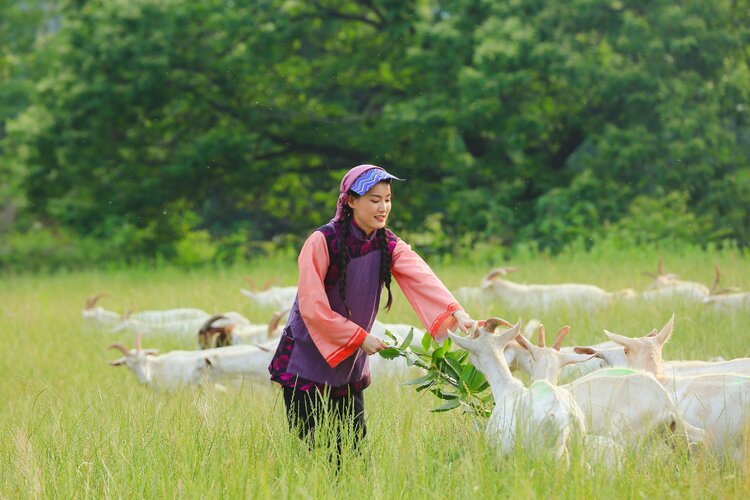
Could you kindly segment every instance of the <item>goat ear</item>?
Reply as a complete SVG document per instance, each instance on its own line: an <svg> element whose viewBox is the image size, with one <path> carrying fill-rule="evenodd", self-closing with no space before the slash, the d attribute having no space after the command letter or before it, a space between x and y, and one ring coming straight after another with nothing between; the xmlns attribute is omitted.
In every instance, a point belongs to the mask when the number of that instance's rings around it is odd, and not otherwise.
<svg viewBox="0 0 750 500"><path fill-rule="evenodd" d="M504 332L498 337L492 337L498 339L497 341L504 347L509 343L517 336L520 334L521 320L519 319L517 323L513 327L508 330Z"/></svg>
<svg viewBox="0 0 750 500"><path fill-rule="evenodd" d="M630 346L634 344L634 339L621 335L604 330L604 334L612 341L623 346Z"/></svg>
<svg viewBox="0 0 750 500"><path fill-rule="evenodd" d="M531 352L534 347L531 343L523 334L519 333L515 338L515 339L519 344L520 346L526 350Z"/></svg>
<svg viewBox="0 0 750 500"><path fill-rule="evenodd" d="M122 357L115 360L110 361L109 364L109 365L114 366L120 366L126 363L126 358L124 357Z"/></svg>
<svg viewBox="0 0 750 500"><path fill-rule="evenodd" d="M449 331L449 335L453 342L461 348L465 349L471 352L477 349L477 340L466 337L453 333Z"/></svg>
<svg viewBox="0 0 750 500"><path fill-rule="evenodd" d="M596 357L596 352L591 353L563 353L563 365L579 363L587 361L592 358Z"/></svg>
<svg viewBox="0 0 750 500"><path fill-rule="evenodd" d="M157 349L146 349L143 351L145 355L149 356L153 356L157 355L160 351Z"/></svg>
<svg viewBox="0 0 750 500"><path fill-rule="evenodd" d="M671 336L673 331L675 315L673 314L669 321L665 325L658 334L654 337L659 343L663 344L667 342Z"/></svg>
<svg viewBox="0 0 750 500"><path fill-rule="evenodd" d="M585 347L577 346L573 348L574 352L580 354L585 354L593 356L597 354L597 353L596 349L589 347Z"/></svg>

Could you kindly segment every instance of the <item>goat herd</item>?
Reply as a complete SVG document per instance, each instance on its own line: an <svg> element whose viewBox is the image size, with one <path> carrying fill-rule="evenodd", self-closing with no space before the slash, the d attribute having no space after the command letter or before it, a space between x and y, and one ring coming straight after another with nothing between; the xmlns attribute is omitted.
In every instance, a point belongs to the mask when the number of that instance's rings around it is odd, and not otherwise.
<svg viewBox="0 0 750 500"><path fill-rule="evenodd" d="M561 329L551 347L546 346L544 326L531 319L522 332L520 321L514 325L495 317L474 327L468 335L450 334L455 344L468 351L472 364L486 376L496 404L487 425L486 438L506 454L519 445L531 451L540 450L565 460L573 443L582 443L584 450L595 454L608 464L618 463L625 445L651 436L665 436L670 443L697 444L721 457L743 463L746 457L747 413L750 408L750 358L727 360L662 361L662 350L674 330L674 316L661 328L636 339L605 331L609 341L593 346L567 348L561 346L569 328ZM110 365L126 365L142 383L170 388L235 376L256 376L268 380L267 368L283 327L280 321L295 301L296 287L272 287L262 291L240 291L260 307L278 309L267 325L254 325L237 311L211 315L199 308L136 312L123 315L96 306L103 293L89 298L82 316L87 324L116 333L126 331L136 333L135 350L116 342L109 346L123 354ZM719 270L712 288L664 273L660 262L652 285L640 294L630 289L611 293L587 284L523 285L501 278L513 268L493 269L478 288L461 288L454 293L463 302L492 299L507 309L582 306L589 308L604 306L612 301L677 297L707 307L730 308L750 312L750 293L731 289L718 290ZM142 347L142 337L160 334L196 337L200 349L164 353ZM376 323L371 333L387 340L386 329L401 339L414 327L414 345L419 344L425 332L410 325ZM408 369L401 358L391 361L373 355L370 363L374 379ZM527 387L510 370L524 372L532 381ZM540 336L536 346L529 339L537 330ZM559 378L573 381L558 386Z"/></svg>

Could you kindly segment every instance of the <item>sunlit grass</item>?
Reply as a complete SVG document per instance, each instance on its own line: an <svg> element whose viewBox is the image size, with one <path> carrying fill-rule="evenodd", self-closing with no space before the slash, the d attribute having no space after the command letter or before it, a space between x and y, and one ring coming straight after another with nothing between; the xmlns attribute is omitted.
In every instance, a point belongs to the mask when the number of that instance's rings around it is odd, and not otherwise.
<svg viewBox="0 0 750 500"><path fill-rule="evenodd" d="M694 497L711 498L744 497L750 492L746 471L699 451L689 458L680 453L650 454L630 449L621 472L592 468L574 456L568 467L522 453L500 460L485 443L482 424L456 412L435 414L428 411L437 404L434 398L387 380L378 380L365 392L368 436L360 453L345 457L337 474L324 450L310 451L287 430L280 393L269 382L251 381L222 393L209 388L190 388L168 393L141 386L126 369L109 367L107 361L117 356L104 348L113 341L133 342L131 336L84 330L80 313L85 297L103 289L110 293L101 304L114 311L196 306L212 312L235 310L258 322L266 321L273 311L254 308L239 292L246 274L260 283L293 284L297 276L295 259L278 259L230 269L187 271L177 269L113 271L2 278L0 282L0 324L3 330L0 395L5 407L0 414L0 497L259 497L344 498L439 497L552 497L573 498ZM721 313L683 302L617 304L602 311L560 310L544 313L505 310L501 304L490 307L465 304L475 317L496 315L511 319L537 317L554 330L565 323L574 327L566 344L604 341L603 328L635 337L663 324L676 313L675 334L665 349L665 358L748 355L750 342L746 334L750 312ZM641 291L650 281L639 272L655 270L659 254L634 252L618 255L573 254L557 259L530 258L517 262L520 270L509 278L525 283L586 282L611 290L631 287ZM733 252L708 254L692 251L663 257L666 269L710 285L715 262L721 266L726 284L750 289L750 259ZM450 288L476 285L490 266L466 263L434 266L437 273ZM407 301L398 291L392 312L379 315L385 322L418 322ZM146 338L146 346L163 349L194 348L196 339Z"/></svg>

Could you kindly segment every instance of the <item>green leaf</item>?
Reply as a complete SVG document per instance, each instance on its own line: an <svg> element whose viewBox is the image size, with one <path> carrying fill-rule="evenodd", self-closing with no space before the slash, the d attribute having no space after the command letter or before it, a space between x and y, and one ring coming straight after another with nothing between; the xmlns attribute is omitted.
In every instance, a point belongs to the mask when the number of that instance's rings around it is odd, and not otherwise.
<svg viewBox="0 0 750 500"><path fill-rule="evenodd" d="M450 352L446 353L445 357L445 361L453 370L455 374L455 378L459 379L464 370L464 366L462 364L457 358L456 352Z"/></svg>
<svg viewBox="0 0 750 500"><path fill-rule="evenodd" d="M427 375L408 381L402 383L401 385L414 385L423 384L428 381L433 381L435 377L434 376L433 374L427 374Z"/></svg>
<svg viewBox="0 0 750 500"><path fill-rule="evenodd" d="M417 392L420 392L433 386L436 382L435 380L431 380L431 381L423 383L423 384L418 386L416 389Z"/></svg>
<svg viewBox="0 0 750 500"><path fill-rule="evenodd" d="M452 351L452 352L456 353L457 358L460 363L464 364L468 363L469 352L463 349L458 349L460 350Z"/></svg>
<svg viewBox="0 0 750 500"><path fill-rule="evenodd" d="M442 346L433 351L432 354L432 358L433 362L437 364L437 360L442 359L444 358L446 351Z"/></svg>
<svg viewBox="0 0 750 500"><path fill-rule="evenodd" d="M460 394L457 393L447 392L439 388L435 388L430 391L438 397L438 398L446 400L452 400L456 399L460 397Z"/></svg>
<svg viewBox="0 0 750 500"><path fill-rule="evenodd" d="M429 352L432 339L430 334L429 332L425 332L424 336L423 336L421 344L422 348L425 352Z"/></svg>
<svg viewBox="0 0 750 500"><path fill-rule="evenodd" d="M394 347L391 347L386 349L379 351L380 356L386 359L394 359L398 357L401 353L400 350Z"/></svg>
<svg viewBox="0 0 750 500"><path fill-rule="evenodd" d="M461 405L461 401L458 399L453 399L444 404L432 409L431 411L434 412L442 412L450 410L458 407Z"/></svg>
<svg viewBox="0 0 750 500"><path fill-rule="evenodd" d="M413 337L414 329L412 328L402 343L399 347L402 350L408 348L411 344Z"/></svg>
<svg viewBox="0 0 750 500"><path fill-rule="evenodd" d="M448 337L443 341L442 346L446 351L450 351L452 350L453 342L452 338Z"/></svg>
<svg viewBox="0 0 750 500"><path fill-rule="evenodd" d="M472 392L481 392L488 387L486 380L482 374L472 365L466 365L461 374L460 381Z"/></svg>
<svg viewBox="0 0 750 500"><path fill-rule="evenodd" d="M385 329L385 335L389 337L394 343L394 345L398 345L398 338L387 329Z"/></svg>

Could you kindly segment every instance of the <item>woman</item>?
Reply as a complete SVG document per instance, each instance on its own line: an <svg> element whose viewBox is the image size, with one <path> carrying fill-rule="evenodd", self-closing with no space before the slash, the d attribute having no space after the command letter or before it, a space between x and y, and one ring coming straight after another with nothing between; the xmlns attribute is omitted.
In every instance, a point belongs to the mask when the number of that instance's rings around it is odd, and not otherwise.
<svg viewBox="0 0 750 500"><path fill-rule="evenodd" d="M445 339L448 329L460 328L466 332L474 323L423 260L385 226L391 209L391 181L400 179L373 165L360 165L351 169L342 179L336 214L330 223L318 228L306 241L298 257L299 271L298 294L269 370L272 379L283 386L287 417L291 429L297 429L300 438L313 440L316 423L324 412L331 416L335 425L352 426L356 442L366 434L363 391L370 383L368 356L387 347L380 339L368 333L377 315L382 287L388 291L386 310L392 305L391 280L393 276L421 321L436 340Z"/></svg>

